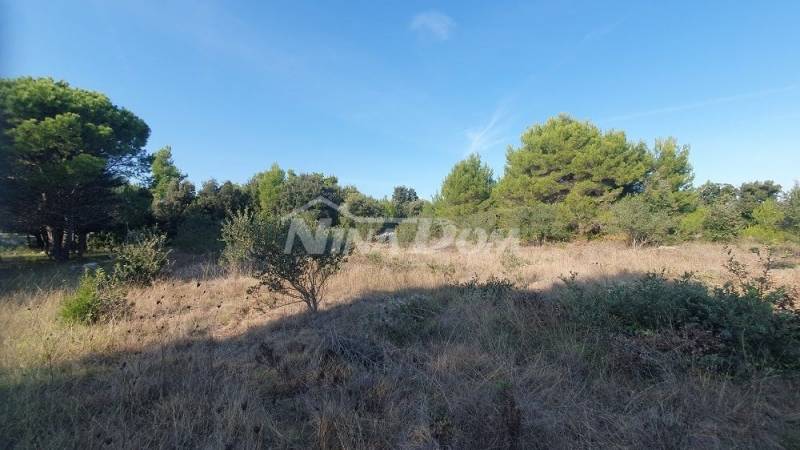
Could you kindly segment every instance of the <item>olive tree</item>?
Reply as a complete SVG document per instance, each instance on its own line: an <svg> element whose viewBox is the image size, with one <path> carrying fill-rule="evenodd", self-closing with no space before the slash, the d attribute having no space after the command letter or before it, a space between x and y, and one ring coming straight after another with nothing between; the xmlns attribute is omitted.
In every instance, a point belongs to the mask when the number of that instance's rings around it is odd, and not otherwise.
<svg viewBox="0 0 800 450"><path fill-rule="evenodd" d="M223 238L226 242L225 257L230 262L238 261L246 264L248 268L260 282L249 291L256 292L262 287L289 298L289 302L275 302L273 306L285 306L296 303L304 303L310 312L315 313L323 301L325 290L331 277L339 271L352 251L352 247L344 238L344 230L319 226L313 234L306 221L298 217L286 219L244 211L236 214L223 225Z"/></svg>

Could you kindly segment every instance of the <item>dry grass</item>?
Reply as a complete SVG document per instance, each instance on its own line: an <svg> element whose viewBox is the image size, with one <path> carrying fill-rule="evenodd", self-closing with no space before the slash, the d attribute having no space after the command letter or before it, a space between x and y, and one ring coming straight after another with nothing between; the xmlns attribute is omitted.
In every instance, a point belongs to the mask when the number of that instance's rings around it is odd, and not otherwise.
<svg viewBox="0 0 800 450"><path fill-rule="evenodd" d="M575 244L529 248L498 254L480 254L392 252L381 248L354 257L332 282L323 311L311 318L297 308L269 309L246 293L253 280L202 262L183 264L168 281L129 293L133 311L130 319L89 327L64 325L55 319L69 278L51 274L39 279L7 269L0 301L0 447L247 448L474 448L723 447L784 448L799 445L800 400L795 379L764 374L749 380L732 380L697 369L672 351L655 351L644 343L622 337L592 335L568 322L548 299L558 297L559 276L577 271L579 279L603 282L661 269L674 276L690 270L709 283L725 282L723 249L713 244L689 244L674 248L631 250L612 243ZM493 275L514 280L519 290L497 299L453 287L454 282ZM800 287L800 267L776 270L777 282ZM755 257L742 248L737 253L752 265Z"/></svg>

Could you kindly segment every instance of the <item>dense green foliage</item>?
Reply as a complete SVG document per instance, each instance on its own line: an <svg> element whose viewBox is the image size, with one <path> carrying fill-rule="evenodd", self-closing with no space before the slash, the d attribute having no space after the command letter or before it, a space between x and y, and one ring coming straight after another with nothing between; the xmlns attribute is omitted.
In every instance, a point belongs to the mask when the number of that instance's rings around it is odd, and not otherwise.
<svg viewBox="0 0 800 450"><path fill-rule="evenodd" d="M79 286L73 294L66 298L61 306L60 315L63 320L73 323L91 324L104 318L114 309L113 305L119 302L113 292L113 282L103 269L98 268L93 272L87 270L80 279Z"/></svg>
<svg viewBox="0 0 800 450"><path fill-rule="evenodd" d="M431 217L445 218L461 228L481 228L485 233L515 229L524 242L537 244L618 234L634 246L694 239L729 241L742 237L766 243L800 240L800 187L784 192L772 181L753 181L737 186L707 182L695 189L688 148L673 138L657 139L651 149L642 142L630 142L622 131L602 131L595 125L562 114L523 132L520 145L507 151L505 173L498 179L477 154L455 164L431 202L420 199L412 187L396 185L390 198L372 198L352 186L340 186L336 177L319 173L296 173L273 164L243 185L207 179L198 190L177 167L170 145L147 157L142 150L150 131L135 115L112 104L105 96L48 79L19 78L0 82L3 133L0 139L0 224L4 231L26 233L55 259L65 259L71 250L80 255L86 249L87 233L103 233L104 249L124 240L129 230L155 225L167 234L170 246L191 253L219 253L233 237L222 232L224 220L245 209L271 219L295 213L309 220L324 220L332 226L355 227L365 239L394 230L404 243L416 236L414 221L397 225L402 218ZM143 177L142 169L150 166L150 177Z"/></svg>
<svg viewBox="0 0 800 450"><path fill-rule="evenodd" d="M102 267L85 271L75 292L63 301L59 314L66 322L87 324L109 320L127 313L126 290L129 286L147 286L164 271L169 262L168 258L169 250L165 249L166 236L151 229L143 229L129 233L126 241L116 247L116 258L110 275Z"/></svg>
<svg viewBox="0 0 800 450"><path fill-rule="evenodd" d="M447 217L461 217L475 213L488 206L486 202L490 199L495 183L492 170L487 164L483 163L478 155L474 154L456 164L444 180L439 197L435 203L435 209L438 214Z"/></svg>
<svg viewBox="0 0 800 450"><path fill-rule="evenodd" d="M285 172L281 169L277 163L274 163L268 171L255 175L256 182L258 205L262 211L273 213L277 212L279 208L280 197L286 177Z"/></svg>
<svg viewBox="0 0 800 450"><path fill-rule="evenodd" d="M166 235L150 229L144 229L129 233L125 242L116 249L116 258L114 266L113 277L115 281L123 283L144 286L151 284L163 271L167 267L169 251L166 247Z"/></svg>
<svg viewBox="0 0 800 450"><path fill-rule="evenodd" d="M66 260L72 250L80 254L85 249L86 233L99 230L109 225L115 200L114 189L124 184L127 177L141 173L147 161L144 149L150 130L144 122L129 111L115 105L103 94L70 87L67 83L45 78L25 78L0 80L0 219L3 229L38 235L49 254L56 260Z"/></svg>
<svg viewBox="0 0 800 450"><path fill-rule="evenodd" d="M592 124L575 120L564 115L548 120L544 125L536 125L522 135L522 146L508 151L505 175L498 184L495 196L498 202L506 206L562 203L570 214L571 226L581 232L593 231L596 227L595 218L599 208L616 200L626 193L633 193L639 189L651 163L644 145L629 143L622 132L603 133Z"/></svg>
<svg viewBox="0 0 800 450"><path fill-rule="evenodd" d="M740 284L729 283L720 288L711 289L688 274L677 280L669 280L661 274L652 273L629 282L620 282L603 289L592 288L576 283L574 278L565 279L568 288L563 300L570 314L589 325L642 335L654 332L671 332L684 341L682 350L700 358L701 362L721 370L737 372L757 368L797 369L800 358L800 313L791 306L798 294L785 287L774 287L769 279L769 265L761 276L752 277L742 272L741 265L731 260L731 269L739 275Z"/></svg>
<svg viewBox="0 0 800 450"><path fill-rule="evenodd" d="M667 239L672 225L667 210L654 207L644 196L640 195L623 198L611 206L608 221L611 231L622 233L626 238L628 243L634 247L662 243Z"/></svg>
<svg viewBox="0 0 800 450"><path fill-rule="evenodd" d="M235 270L251 268L253 261L253 253L255 248L257 236L260 230L260 220L257 214L251 210L246 209L234 212L231 216L224 221L221 232L221 239L224 243L224 249L221 256L221 263L226 266Z"/></svg>
<svg viewBox="0 0 800 450"><path fill-rule="evenodd" d="M296 221L278 218L245 210L235 214L225 222L222 233L226 246L222 256L224 262L235 267L250 270L259 280L259 284L250 291L257 291L261 286L265 287L271 292L279 293L306 305L309 311L316 312L324 298L324 291L330 277L338 271L352 251L352 247L343 239L339 239L333 229L311 232L303 236L303 231L296 228ZM318 249L309 241L311 240L318 244ZM301 223L303 218L297 218Z"/></svg>

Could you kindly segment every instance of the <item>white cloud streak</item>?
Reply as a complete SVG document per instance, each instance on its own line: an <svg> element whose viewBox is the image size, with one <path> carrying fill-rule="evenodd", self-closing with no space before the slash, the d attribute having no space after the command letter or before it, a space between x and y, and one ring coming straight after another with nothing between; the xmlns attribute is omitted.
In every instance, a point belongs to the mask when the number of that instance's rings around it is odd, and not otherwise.
<svg viewBox="0 0 800 450"><path fill-rule="evenodd" d="M430 11L416 14L410 24L410 29L415 32L421 37L432 37L438 40L445 40L449 39L456 25L454 20L450 17L442 13L435 11Z"/></svg>
<svg viewBox="0 0 800 450"><path fill-rule="evenodd" d="M758 99L795 90L798 85L791 85L782 87L728 96L723 96L680 105L668 106L649 110L614 116L603 119L605 121L621 121L641 118L663 114L679 112L703 108L704 107L741 101L745 100Z"/></svg>
<svg viewBox="0 0 800 450"><path fill-rule="evenodd" d="M489 120L481 127L466 130L465 134L468 142L468 146L465 155L476 153L484 155L490 150L507 140L506 132L507 126L507 117L503 107L498 107L493 113Z"/></svg>

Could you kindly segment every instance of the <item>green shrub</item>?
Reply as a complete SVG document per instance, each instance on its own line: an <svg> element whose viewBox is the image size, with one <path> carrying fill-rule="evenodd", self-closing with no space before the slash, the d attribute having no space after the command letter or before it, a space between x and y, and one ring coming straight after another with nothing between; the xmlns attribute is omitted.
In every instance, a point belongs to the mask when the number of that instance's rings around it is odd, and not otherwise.
<svg viewBox="0 0 800 450"><path fill-rule="evenodd" d="M316 248L307 248L302 235L303 231L292 229L298 223L277 218L267 218L256 222L253 248L249 253L253 264L254 274L259 280L259 284L251 289L251 292L264 285L269 291L284 295L292 300L284 304L299 303L305 304L310 312L316 312L323 300L326 286L331 277L338 272L351 253L353 248L346 240L344 230L334 228L309 230L315 235L306 237L313 239ZM297 230L297 235L290 234Z"/></svg>
<svg viewBox="0 0 800 450"><path fill-rule="evenodd" d="M107 319L124 312L125 301L124 293L117 288L112 280L103 269L99 268L92 272L87 270L82 277L78 287L74 293L65 299L61 307L60 315L66 322L88 324Z"/></svg>
<svg viewBox="0 0 800 450"><path fill-rule="evenodd" d="M94 232L89 234L87 240L87 248L93 251L104 251L113 252L116 247L119 243L119 239L114 233L106 231L102 231L100 232Z"/></svg>
<svg viewBox="0 0 800 450"><path fill-rule="evenodd" d="M395 231L397 239L399 244L403 246L408 246L412 245L415 241L417 234L418 226L418 222L409 220L401 222L395 227Z"/></svg>
<svg viewBox="0 0 800 450"><path fill-rule="evenodd" d="M453 285L463 299L469 299L486 301L490 301L496 303L508 297L514 291L515 287L514 282L507 279L491 276L484 281L480 281L476 276L465 282L456 283Z"/></svg>
<svg viewBox="0 0 800 450"><path fill-rule="evenodd" d="M574 277L565 280L567 288L561 300L571 316L588 325L614 329L632 334L649 333L669 330L688 336L713 336L714 344L696 342L691 351L701 353L705 360L720 369L735 371L752 368L800 369L800 314L792 306L796 294L787 288L773 286L769 278L769 266L758 277L750 277L736 261L727 266L739 277L740 283L711 289L687 275L677 280L668 280L661 274L652 273L630 282L619 282L605 288L579 284Z"/></svg>
<svg viewBox="0 0 800 450"><path fill-rule="evenodd" d="M792 235L782 230L762 225L753 225L744 229L741 234L743 237L752 239L757 242L763 244L777 244L783 242L790 241L794 239Z"/></svg>
<svg viewBox="0 0 800 450"><path fill-rule="evenodd" d="M500 211L501 220L507 228L518 229L520 234L521 242L540 245L546 242L561 241L569 240L572 236L565 214L559 205L538 203L530 206L508 209Z"/></svg>
<svg viewBox="0 0 800 450"><path fill-rule="evenodd" d="M255 212L247 209L232 213L223 223L221 234L221 239L224 243L224 248L221 257L221 263L231 268L242 269L249 267L253 261L253 253L256 242L256 237L260 232L263 222Z"/></svg>
<svg viewBox="0 0 800 450"><path fill-rule="evenodd" d="M114 270L114 278L115 282L145 286L150 284L161 274L168 264L169 251L166 247L166 234L160 233L153 229L145 229L134 232L130 232L125 242L117 248Z"/></svg>
<svg viewBox="0 0 800 450"><path fill-rule="evenodd" d="M624 234L629 245L635 247L663 243L668 237L673 226L672 219L666 211L653 207L641 196L626 197L611 206L608 223L612 231Z"/></svg>
<svg viewBox="0 0 800 450"><path fill-rule="evenodd" d="M712 241L726 242L735 239L739 234L743 225L742 220L741 213L733 202L713 204L709 209L703 220L703 233L706 238Z"/></svg>
<svg viewBox="0 0 800 450"><path fill-rule="evenodd" d="M683 239L694 239L702 237L703 231L703 224L708 213L708 208L704 207L699 207L694 211L682 216L678 224L678 230L679 236Z"/></svg>

